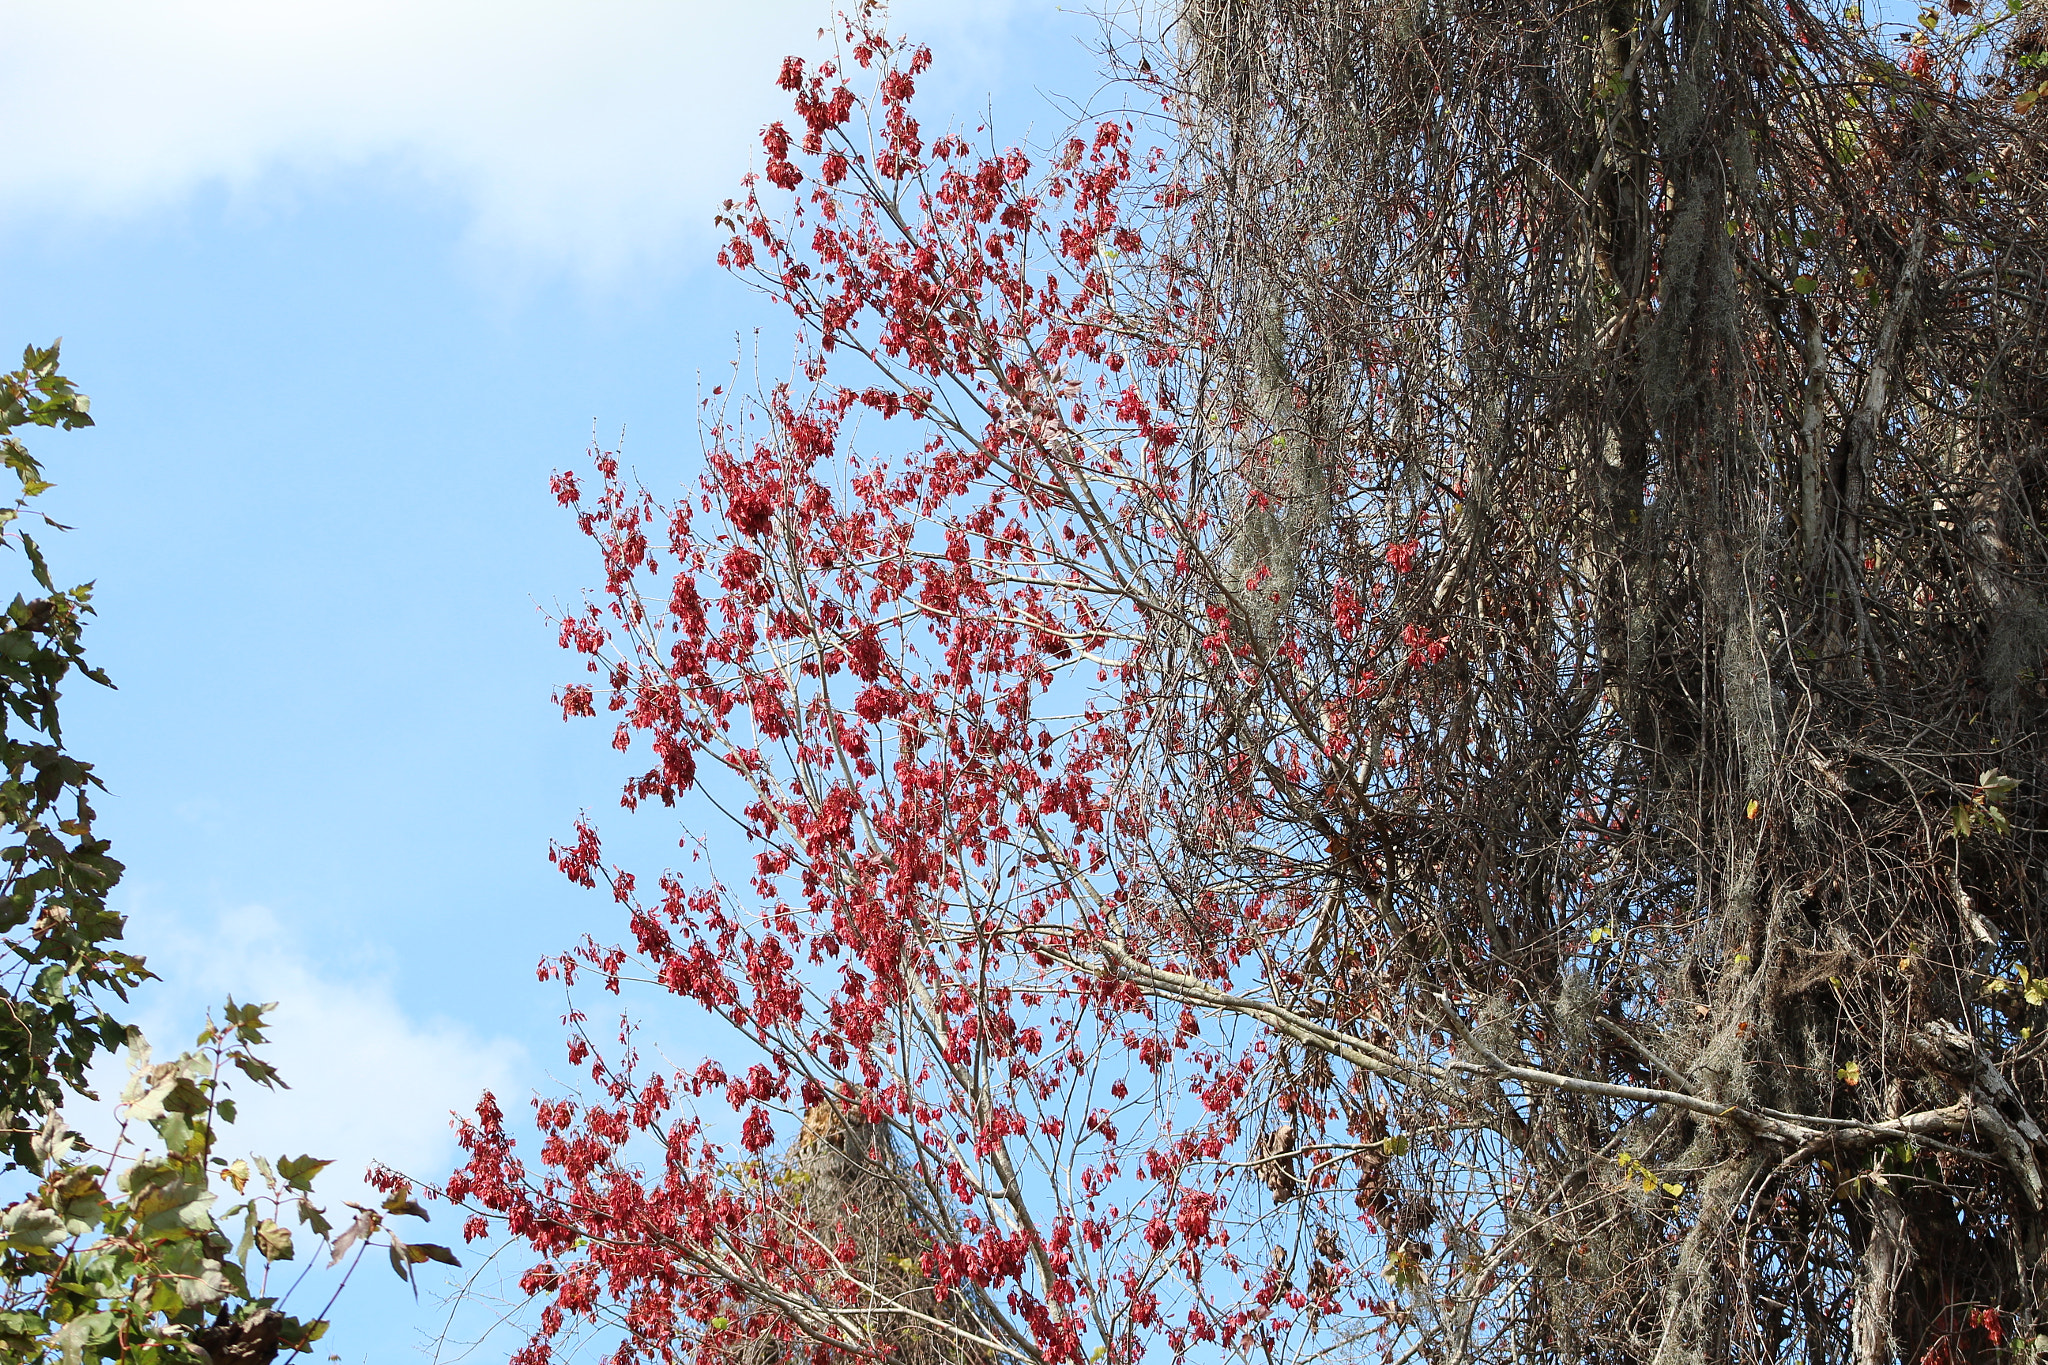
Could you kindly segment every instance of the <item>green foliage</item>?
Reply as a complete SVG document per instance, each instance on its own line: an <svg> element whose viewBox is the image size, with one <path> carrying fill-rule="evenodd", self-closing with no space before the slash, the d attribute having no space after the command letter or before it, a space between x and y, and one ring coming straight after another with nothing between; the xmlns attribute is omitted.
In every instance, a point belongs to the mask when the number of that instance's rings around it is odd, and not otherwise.
<svg viewBox="0 0 2048 1365"><path fill-rule="evenodd" d="M228 1003L226 1028L207 1026L195 1051L155 1064L138 1036L119 1130L108 1152L91 1151L54 1112L34 1138L42 1183L31 1196L0 1212L0 1362L201 1361L195 1344L216 1358L269 1359L279 1347L302 1350L324 1331L325 1322L286 1317L263 1291L269 1268L296 1254L286 1217L320 1231L326 1220L309 1198L311 1181L285 1178L268 1162L229 1161L214 1154L218 1128L233 1112L220 1081L225 1066L268 1068L249 1049L261 1041L261 1008ZM217 1184L240 1198L223 1209ZM231 1244L226 1228L240 1220L240 1241ZM155 1134L153 1143L137 1136L139 1126Z"/></svg>
<svg viewBox="0 0 2048 1365"><path fill-rule="evenodd" d="M233 1361L257 1365L308 1349L327 1330L326 1308L308 1319L290 1315L283 1304L297 1278L275 1295L269 1282L274 1268L299 1256L295 1231L330 1245L328 1265L382 1245L404 1279L424 1260L457 1263L446 1246L405 1243L386 1226L387 1215L427 1216L401 1191L379 1209L359 1208L340 1236L312 1197L314 1180L329 1162L307 1156L229 1160L216 1152L220 1129L235 1116L223 1079L231 1068L269 1088L284 1083L258 1054L267 1007L228 1003L221 1025L210 1022L191 1051L157 1064L137 1034L117 1135L105 1152L90 1149L54 1112L34 1138L39 1188L0 1213L0 1365L79 1365L99 1361L136 1365Z"/></svg>
<svg viewBox="0 0 2048 1365"><path fill-rule="evenodd" d="M148 976L141 959L110 947L122 937L123 920L106 902L123 869L93 831L89 791L102 785L89 767L64 750L57 709L61 686L72 671L110 687L107 676L86 662L80 641L84 619L90 612L90 585L58 590L37 544L13 525L51 485L16 431L26 427L76 428L91 425L87 401L59 371L58 346L26 349L20 370L0 377L0 461L20 480L13 506L0 508L0 536L25 554L37 595L16 595L0 620L0 819L6 838L0 849L0 938L6 950L0 969L0 1127L7 1141L0 1155L8 1165L33 1166L43 1114L55 1110L65 1086L86 1093L86 1073L97 1053L120 1047L126 1030L104 1007L107 993L120 997Z"/></svg>
<svg viewBox="0 0 2048 1365"><path fill-rule="evenodd" d="M2008 804L2020 785L2017 780L1994 768L1980 774L1978 784L1967 801L1958 803L1951 810L1951 823L1957 839L1967 839L1981 827L2002 835L2010 832L2010 821L2003 807Z"/></svg>
<svg viewBox="0 0 2048 1365"><path fill-rule="evenodd" d="M89 412L89 400L59 370L59 342L47 348L26 347L21 369L0 378L0 462L16 474L22 487L13 509L0 510L0 526L20 516L28 501L50 488L36 459L13 432L24 425L72 429L93 425Z"/></svg>

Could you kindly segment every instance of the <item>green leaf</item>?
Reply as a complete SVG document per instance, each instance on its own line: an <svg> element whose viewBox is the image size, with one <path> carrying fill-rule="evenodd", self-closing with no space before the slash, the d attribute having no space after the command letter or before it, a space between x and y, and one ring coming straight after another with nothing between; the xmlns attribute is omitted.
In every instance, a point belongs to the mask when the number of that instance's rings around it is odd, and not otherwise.
<svg viewBox="0 0 2048 1365"><path fill-rule="evenodd" d="M288 1319L280 1334L280 1342L286 1349L297 1352L305 1352L326 1333L329 1323L322 1319L303 1324L296 1319Z"/></svg>
<svg viewBox="0 0 2048 1365"><path fill-rule="evenodd" d="M9 1246L27 1249L50 1249L61 1245L73 1236L62 1217L34 1200L25 1200L8 1208L0 1216L0 1230Z"/></svg>
<svg viewBox="0 0 2048 1365"><path fill-rule="evenodd" d="M330 1160L315 1159L303 1154L296 1158L280 1158L276 1164L276 1169L289 1188L310 1193L312 1180L328 1166L334 1163Z"/></svg>
<svg viewBox="0 0 2048 1365"><path fill-rule="evenodd" d="M56 1342L63 1365L82 1365L84 1353L88 1348L99 1346L114 1339L116 1330L113 1313L101 1311L74 1318L60 1327L56 1335Z"/></svg>
<svg viewBox="0 0 2048 1365"><path fill-rule="evenodd" d="M169 1172L141 1189L131 1201L139 1229L146 1234L162 1236L183 1230L206 1231L213 1227L210 1209L218 1197L202 1182L190 1180L175 1172Z"/></svg>
<svg viewBox="0 0 2048 1365"><path fill-rule="evenodd" d="M47 1187L46 1197L52 1200L69 1233L74 1236L85 1236L106 1222L111 1208L99 1183L102 1174L96 1166L74 1170L61 1180Z"/></svg>
<svg viewBox="0 0 2048 1365"><path fill-rule="evenodd" d="M430 1221L430 1215L426 1209L409 1197L394 1195L385 1201L382 1207L385 1212L396 1215L414 1216L426 1221Z"/></svg>
<svg viewBox="0 0 2048 1365"><path fill-rule="evenodd" d="M153 1123L168 1112L190 1115L206 1112L207 1098L190 1076L178 1072L179 1063L165 1063L138 1073L124 1093L128 1106L128 1119Z"/></svg>
<svg viewBox="0 0 2048 1365"><path fill-rule="evenodd" d="M0 1312L0 1342L25 1344L48 1333L49 1327L45 1318L36 1313L16 1311Z"/></svg>
<svg viewBox="0 0 2048 1365"><path fill-rule="evenodd" d="M239 1041L245 1044L259 1044L265 1041L261 1031L265 1025L264 1016L277 1008L277 1002L269 1002L262 1004L237 1006L230 996L225 1009L225 1016L229 1025L233 1028Z"/></svg>
<svg viewBox="0 0 2048 1365"><path fill-rule="evenodd" d="M142 1296L151 1312L168 1314L177 1313L184 1307L184 1301L176 1284L168 1278L156 1280L148 1286L148 1293Z"/></svg>
<svg viewBox="0 0 2048 1365"><path fill-rule="evenodd" d="M416 1264L431 1261L457 1267L461 1264L455 1253L445 1245L420 1243L407 1245L407 1253L409 1260Z"/></svg>
<svg viewBox="0 0 2048 1365"><path fill-rule="evenodd" d="M302 1198L298 1201L297 1212L301 1223L311 1227L317 1236L326 1237L333 1227L321 1210L307 1199Z"/></svg>
<svg viewBox="0 0 2048 1365"><path fill-rule="evenodd" d="M53 1110L46 1118L41 1131L32 1139L31 1150L37 1161L45 1166L65 1161L77 1145L78 1135L70 1130L59 1113Z"/></svg>
<svg viewBox="0 0 2048 1365"><path fill-rule="evenodd" d="M195 1129L187 1116L179 1113L166 1113L154 1120L153 1125L169 1152L176 1154L190 1153Z"/></svg>
<svg viewBox="0 0 2048 1365"><path fill-rule="evenodd" d="M220 1262L207 1254L204 1243L199 1238L169 1243L158 1254L158 1265L172 1289L177 1301L187 1307L198 1307L216 1303L227 1296L229 1287Z"/></svg>
<svg viewBox="0 0 2048 1365"><path fill-rule="evenodd" d="M1802 275L1794 280L1791 286L1794 293L1804 296L1817 292L1818 282L1812 276Z"/></svg>
<svg viewBox="0 0 2048 1365"><path fill-rule="evenodd" d="M251 1079L267 1087L285 1087L276 1068L246 1052L237 1051L230 1056L233 1064Z"/></svg>

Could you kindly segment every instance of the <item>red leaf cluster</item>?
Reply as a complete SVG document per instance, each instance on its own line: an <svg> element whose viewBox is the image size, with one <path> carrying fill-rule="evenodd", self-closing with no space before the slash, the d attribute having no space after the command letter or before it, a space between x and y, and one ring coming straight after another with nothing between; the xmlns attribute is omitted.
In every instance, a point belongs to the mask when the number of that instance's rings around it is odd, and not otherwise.
<svg viewBox="0 0 2048 1365"><path fill-rule="evenodd" d="M1304 913L1292 892L1159 896L1135 872L1171 868L1175 794L1146 779L1146 754L1180 752L1166 604L1203 580L1217 585L1195 615L1208 658L1285 679L1289 646L1259 639L1248 610L1225 590L1228 529L1201 503L1178 386L1206 342L1202 292L1162 243L1178 196L1147 190L1131 124L1103 121L1041 172L1016 148L979 153L960 135L925 142L909 104L930 55L856 24L844 32L861 82L835 62L785 61L779 79L804 130L765 129L766 175L728 208L722 261L790 308L806 341L799 379L710 414L701 488L668 503L637 487L600 451L591 481L561 474L554 489L604 556L605 589L559 631L592 677L560 692L565 717L615 716L618 747L654 756L622 800L676 803L694 790L735 814L750 849L744 886L666 872L647 887L610 865L588 821L551 857L580 886L605 881L630 914L632 949L589 944L542 969L567 984L590 972L611 992L644 980L713 1014L753 1062L672 1070L639 1053L630 1030L604 1045L572 1014L571 1058L595 1086L587 1098L541 1101L530 1155L493 1099L460 1134L468 1158L445 1191L542 1257L521 1284L546 1303L520 1365L550 1361L559 1334L599 1311L627 1326L614 1360L756 1360L769 1341L828 1360L885 1351L847 1308L881 1295L857 1239L804 1200L776 1148L829 1107L889 1132L915 1195L918 1293L979 1304L957 1329L993 1348L1067 1362L1285 1330L1285 1311L1345 1312L1349 1271L1324 1266L1312 1300L1239 1258L1256 1200L1228 1156L1250 1144L1244 1110L1270 1046L1232 1031L1208 1040L1194 1011L1166 1014L1124 961L1227 988L1273 928ZM1334 631L1419 666L1443 660L1447 641L1400 630L1382 584L1338 585ZM1262 773L1219 759L1204 827L1227 840L1255 826ZM1342 699L1298 702L1336 735L1372 704L1371 671ZM1422 550L1412 539L1385 550L1392 575L1408 574ZM1296 744L1277 759L1298 776L1323 755ZM1247 599L1276 592L1264 567L1243 581Z"/></svg>

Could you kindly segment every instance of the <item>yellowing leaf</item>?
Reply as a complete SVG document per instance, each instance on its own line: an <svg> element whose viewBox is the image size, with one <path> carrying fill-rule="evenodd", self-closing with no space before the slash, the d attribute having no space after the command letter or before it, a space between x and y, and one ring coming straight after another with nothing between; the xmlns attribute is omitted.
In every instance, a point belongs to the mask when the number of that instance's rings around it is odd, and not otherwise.
<svg viewBox="0 0 2048 1365"><path fill-rule="evenodd" d="M273 1261L285 1261L293 1259L294 1248L290 1231L274 1221L265 1219L259 1224L255 1236L255 1244L266 1258Z"/></svg>
<svg viewBox="0 0 2048 1365"><path fill-rule="evenodd" d="M0 1218L0 1230L4 1230L7 1244L14 1247L46 1249L61 1245L70 1235L62 1218L56 1213L41 1206L31 1199L22 1201L8 1208Z"/></svg>
<svg viewBox="0 0 2048 1365"><path fill-rule="evenodd" d="M1860 1084L1861 1077L1860 1064L1857 1060L1852 1059L1838 1070L1838 1075L1844 1084L1850 1087L1855 1087Z"/></svg>

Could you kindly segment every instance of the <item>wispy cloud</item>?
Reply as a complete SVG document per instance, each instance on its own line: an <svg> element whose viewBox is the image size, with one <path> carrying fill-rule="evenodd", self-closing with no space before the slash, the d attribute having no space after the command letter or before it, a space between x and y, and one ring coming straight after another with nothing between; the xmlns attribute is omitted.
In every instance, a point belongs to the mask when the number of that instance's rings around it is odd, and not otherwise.
<svg viewBox="0 0 2048 1365"><path fill-rule="evenodd" d="M0 0L0 121L18 137L1 217L109 218L163 210L209 184L251 194L270 184L368 166L388 167L414 192L451 195L467 212L474 244L541 266L601 278L706 239L710 214L754 157L756 130L779 112L772 76L783 53L812 50L833 6L821 0L334 0L100 0L66 5ZM999 0L958 7L919 0L896 6L896 23L947 34L970 63L1000 59L991 38L1013 7Z"/></svg>
<svg viewBox="0 0 2048 1365"><path fill-rule="evenodd" d="M209 1010L216 1012L228 994L243 1002L279 1001L264 1056L277 1067L290 1088L270 1092L240 1079L234 1088L241 1114L223 1139L229 1154L311 1155L336 1162L318 1181L324 1203L366 1198L360 1175L375 1160L420 1177L440 1178L456 1159L450 1112L468 1112L484 1088L515 1096L530 1086L520 1045L503 1037L486 1037L449 1020L417 1017L402 1007L374 959L318 961L268 910L249 907L203 923L178 920L154 904L131 922L131 933L162 980L145 986L128 1016L144 1029L159 1060L190 1047ZM111 1062L94 1076L104 1103L77 1102L67 1117L95 1135L121 1085L121 1066Z"/></svg>

